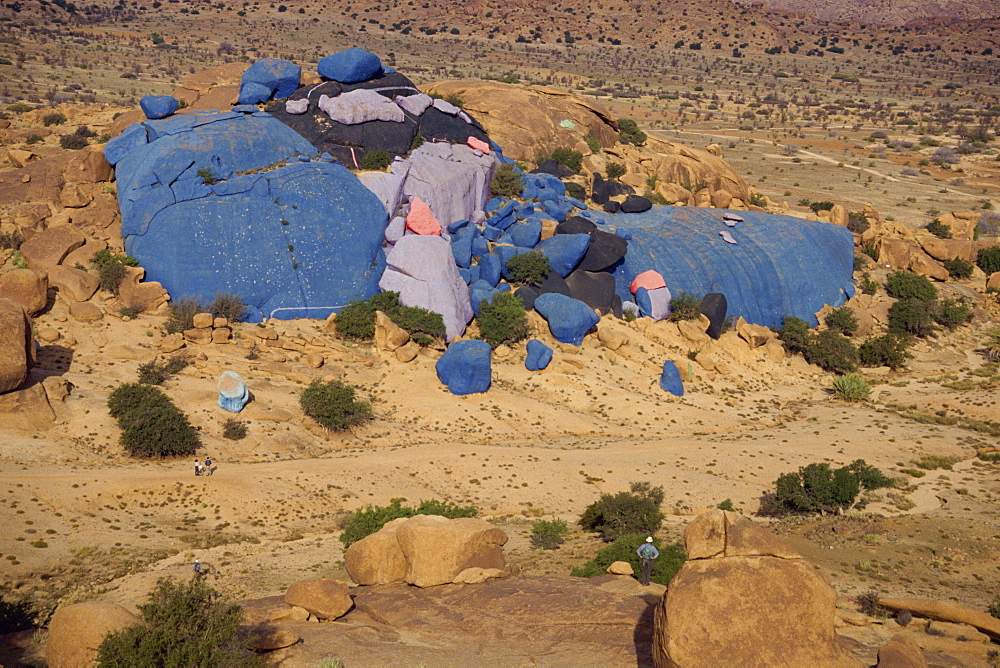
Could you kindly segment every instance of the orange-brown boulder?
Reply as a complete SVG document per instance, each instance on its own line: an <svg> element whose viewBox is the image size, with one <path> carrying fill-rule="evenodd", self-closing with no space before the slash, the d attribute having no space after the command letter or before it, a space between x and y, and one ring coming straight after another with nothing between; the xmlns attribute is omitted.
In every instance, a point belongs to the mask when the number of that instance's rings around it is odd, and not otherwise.
<svg viewBox="0 0 1000 668"><path fill-rule="evenodd" d="M35 351L30 319L21 304L5 298L0 298L0 393L8 392L20 386L25 380L35 358Z"/></svg>
<svg viewBox="0 0 1000 668"><path fill-rule="evenodd" d="M28 269L16 269L0 274L0 298L6 298L21 305L29 315L34 315L43 310L47 303L48 279Z"/></svg>
<svg viewBox="0 0 1000 668"><path fill-rule="evenodd" d="M968 240L954 239L943 239L933 236L919 238L919 241L924 251L935 260L944 261L958 258L967 261L972 261L974 257L972 246L972 241Z"/></svg>
<svg viewBox="0 0 1000 668"><path fill-rule="evenodd" d="M63 265L53 266L48 271L49 283L58 290L60 296L71 301L85 301L90 299L96 292L100 285L100 280L97 275L77 268Z"/></svg>
<svg viewBox="0 0 1000 668"><path fill-rule="evenodd" d="M285 602L291 606L299 606L318 618L331 620L341 617L353 606L348 587L343 581L327 578L313 580L305 580L294 583L289 587L284 596Z"/></svg>
<svg viewBox="0 0 1000 668"><path fill-rule="evenodd" d="M915 273L942 281L946 281L949 277L949 272L944 267L942 263L935 260L923 251L915 248L911 253L909 269Z"/></svg>
<svg viewBox="0 0 1000 668"><path fill-rule="evenodd" d="M47 270L61 263L68 254L85 243L85 238L76 228L70 225L59 225L45 230L38 233L23 243L20 248L21 254L30 269L37 270Z"/></svg>
<svg viewBox="0 0 1000 668"><path fill-rule="evenodd" d="M470 567L504 569L505 563L502 548L507 541L507 535L500 529L483 520L475 518L464 518L450 519L435 515L416 515L397 528L397 539L407 564L405 582L421 587L426 587L453 582L460 573Z"/></svg>
<svg viewBox="0 0 1000 668"><path fill-rule="evenodd" d="M970 625L988 635L995 640L1000 640L1000 620L982 611L953 602L914 598L887 598L879 597L879 606L893 610L907 610L914 616L943 621Z"/></svg>
<svg viewBox="0 0 1000 668"><path fill-rule="evenodd" d="M143 311L153 311L169 301L169 295L159 282L141 282L145 274L145 269L141 267L128 267L124 278L119 286L119 300L123 305Z"/></svg>
<svg viewBox="0 0 1000 668"><path fill-rule="evenodd" d="M351 544L347 549L344 556L344 566L352 581L360 585L384 584L403 581L406 575L407 567L406 560L397 540L397 531L401 523L405 522L408 518L398 518L387 523L377 532L369 535Z"/></svg>
<svg viewBox="0 0 1000 668"><path fill-rule="evenodd" d="M45 655L46 662L50 668L80 668L96 665L97 648L107 635L133 625L139 621L138 617L119 605L98 600L61 607L55 612L50 620Z"/></svg>
<svg viewBox="0 0 1000 668"><path fill-rule="evenodd" d="M877 668L926 668L928 664L920 648L909 635L897 634L879 649L877 655Z"/></svg>

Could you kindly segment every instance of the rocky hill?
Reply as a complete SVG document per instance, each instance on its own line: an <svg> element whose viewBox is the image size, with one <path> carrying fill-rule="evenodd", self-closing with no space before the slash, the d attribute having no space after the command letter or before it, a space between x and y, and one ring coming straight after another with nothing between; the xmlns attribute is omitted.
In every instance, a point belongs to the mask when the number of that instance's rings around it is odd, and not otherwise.
<svg viewBox="0 0 1000 668"><path fill-rule="evenodd" d="M965 21L976 21L1000 17L1000 4L993 0L981 0L973 2L940 0L912 0L900 2L895 0L853 0L846 2L803 2L799 0L737 0L743 7L754 4L780 11L789 11L827 21L848 21L871 24L887 24L899 26L937 19Z"/></svg>

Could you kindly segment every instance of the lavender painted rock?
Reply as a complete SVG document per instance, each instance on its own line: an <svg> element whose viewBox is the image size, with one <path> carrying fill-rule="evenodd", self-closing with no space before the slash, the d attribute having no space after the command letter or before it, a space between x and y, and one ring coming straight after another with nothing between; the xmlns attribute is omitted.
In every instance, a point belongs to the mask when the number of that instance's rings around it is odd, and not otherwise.
<svg viewBox="0 0 1000 668"><path fill-rule="evenodd" d="M354 125L371 121L388 121L401 123L406 119L403 110L388 98L373 90L365 89L357 89L332 97L321 95L318 104L319 108L327 114L331 120L347 125Z"/></svg>
<svg viewBox="0 0 1000 668"><path fill-rule="evenodd" d="M463 340L451 344L435 365L435 370L440 381L447 386L451 394L462 395L487 392L491 384L491 346L483 340Z"/></svg>
<svg viewBox="0 0 1000 668"><path fill-rule="evenodd" d="M663 320L671 313L670 307L671 295L668 288L664 287L648 290L644 287L641 287L636 290L635 298L642 315L650 317L655 321Z"/></svg>
<svg viewBox="0 0 1000 668"><path fill-rule="evenodd" d="M391 215L396 212L402 199L405 174L364 171L357 174L358 178L364 186L378 197L385 207L387 214Z"/></svg>
<svg viewBox="0 0 1000 668"><path fill-rule="evenodd" d="M470 147L462 145L454 145L444 142L427 142L411 153L408 159L395 162L390 169L394 174L406 169L404 195L410 198L417 197L427 203L439 222L445 226L459 220L472 218L477 210L483 209L489 197L489 185L499 160L494 154L477 156Z"/></svg>
<svg viewBox="0 0 1000 668"><path fill-rule="evenodd" d="M384 291L395 291L399 293L401 303L410 306L419 306L442 315L446 329L446 336L449 341L461 335L473 315L469 291L455 264L450 243L444 238L434 235L406 235L399 239L386 256L387 266L378 285Z"/></svg>
<svg viewBox="0 0 1000 668"><path fill-rule="evenodd" d="M525 361L525 365L528 370L536 371L545 369L551 361L553 356L553 350L548 346L536 339L532 339L526 344L527 354Z"/></svg>
<svg viewBox="0 0 1000 668"><path fill-rule="evenodd" d="M534 302L534 307L548 322L551 333L558 341L578 346L582 345L584 337L589 330L601 320L594 310L582 302L558 293L546 293L538 296Z"/></svg>

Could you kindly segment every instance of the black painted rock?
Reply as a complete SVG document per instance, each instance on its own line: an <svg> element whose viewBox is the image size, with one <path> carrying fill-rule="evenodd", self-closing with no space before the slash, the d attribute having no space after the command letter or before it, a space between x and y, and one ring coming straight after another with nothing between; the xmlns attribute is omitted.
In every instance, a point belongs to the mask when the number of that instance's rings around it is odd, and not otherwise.
<svg viewBox="0 0 1000 668"><path fill-rule="evenodd" d="M610 213L618 213L620 209L620 205L617 201L609 200L603 206L604 211Z"/></svg>
<svg viewBox="0 0 1000 668"><path fill-rule="evenodd" d="M544 161L535 169L530 172L533 173L543 173L552 175L561 179L573 176L574 174L572 169L564 165L558 163L551 159L549 159Z"/></svg>
<svg viewBox="0 0 1000 668"><path fill-rule="evenodd" d="M615 295L615 279L611 273L583 271L577 269L568 275L565 280L571 291L571 296L603 314L612 312L612 308Z"/></svg>
<svg viewBox="0 0 1000 668"><path fill-rule="evenodd" d="M558 293L567 296L572 296L571 291L565 280L555 271L551 271L536 288L539 295L549 293Z"/></svg>
<svg viewBox="0 0 1000 668"><path fill-rule="evenodd" d="M515 290L514 294L521 300L525 310L528 311L533 309L535 300L539 294L538 290L534 287L530 286L521 286Z"/></svg>
<svg viewBox="0 0 1000 668"><path fill-rule="evenodd" d="M598 204L606 204L610 198L619 195L629 195L635 192L631 186L614 180L605 180L599 173L595 173L591 193L591 199Z"/></svg>
<svg viewBox="0 0 1000 668"><path fill-rule="evenodd" d="M621 260L626 254L628 243L625 239L617 235L599 230L595 230L590 233L591 242L584 257L578 265L576 269L587 271L598 271L605 270Z"/></svg>
<svg viewBox="0 0 1000 668"><path fill-rule="evenodd" d="M592 222L580 216L571 216L563 222L558 224L555 229L555 234L577 234L584 233L589 234L597 229L597 226Z"/></svg>
<svg viewBox="0 0 1000 668"><path fill-rule="evenodd" d="M621 211L625 213L641 213L649 210L652 206L652 202L648 198L632 194L634 195L629 195L621 205Z"/></svg>
<svg viewBox="0 0 1000 668"><path fill-rule="evenodd" d="M711 321L706 333L713 339L719 339L722 333L727 315L727 311L728 307L725 295L718 293L710 293L704 296L699 303L701 312Z"/></svg>

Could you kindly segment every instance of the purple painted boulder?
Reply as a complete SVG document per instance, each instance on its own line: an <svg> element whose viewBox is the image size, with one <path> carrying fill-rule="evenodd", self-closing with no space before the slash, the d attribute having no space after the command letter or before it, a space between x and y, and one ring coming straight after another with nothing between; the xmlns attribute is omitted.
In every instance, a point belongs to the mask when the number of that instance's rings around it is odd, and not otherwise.
<svg viewBox="0 0 1000 668"><path fill-rule="evenodd" d="M438 221L445 226L464 219L472 219L477 211L483 209L489 197L489 185L499 161L494 154L477 156L470 147L462 145L454 145L444 142L427 142L411 153L408 159L394 162L391 168L392 174L405 174L404 195L410 198L417 197L428 204Z"/></svg>
<svg viewBox="0 0 1000 668"><path fill-rule="evenodd" d="M406 235L399 239L387 255L387 266L378 285L384 291L397 291L400 295L400 300L404 305L422 307L442 315L446 328L446 338L450 341L462 334L474 315L467 285L460 275L456 266L449 241L437 235Z"/></svg>

